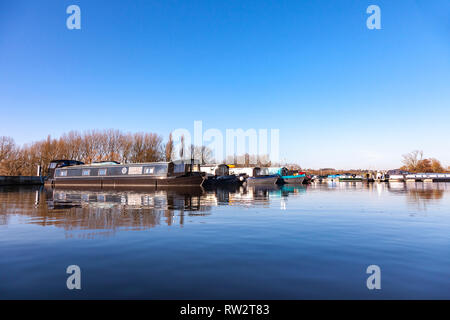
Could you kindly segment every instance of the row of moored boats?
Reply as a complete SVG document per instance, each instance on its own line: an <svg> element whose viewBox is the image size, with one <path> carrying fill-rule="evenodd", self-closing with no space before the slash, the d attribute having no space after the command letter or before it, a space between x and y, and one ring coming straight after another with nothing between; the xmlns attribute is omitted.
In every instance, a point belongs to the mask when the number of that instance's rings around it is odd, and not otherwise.
<svg viewBox="0 0 450 320"><path fill-rule="evenodd" d="M113 161L106 161L87 164L74 160L55 160L50 163L46 180L46 185L59 186L67 186L114 187L124 186L139 187L152 187L201 186L213 186L245 183L251 185L261 184L265 185L284 184L301 184L309 182L310 178L303 172L296 170L290 170L285 167L237 167L233 165L219 164L212 164L202 165L193 161L182 161L124 164Z"/></svg>

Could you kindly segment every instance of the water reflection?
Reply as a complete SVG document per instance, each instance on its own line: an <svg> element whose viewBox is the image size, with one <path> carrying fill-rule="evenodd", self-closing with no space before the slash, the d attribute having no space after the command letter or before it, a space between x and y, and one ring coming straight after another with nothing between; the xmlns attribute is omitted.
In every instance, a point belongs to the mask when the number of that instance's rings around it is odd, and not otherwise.
<svg viewBox="0 0 450 320"><path fill-rule="evenodd" d="M421 211L426 211L429 205L437 204L443 199L445 190L450 190L448 187L450 185L447 183L432 183L414 182L409 183L405 183L405 187L408 193L408 197L407 197L409 205L413 205L416 208Z"/></svg>
<svg viewBox="0 0 450 320"><path fill-rule="evenodd" d="M205 216L211 215L212 207L223 206L258 207L274 207L282 210L289 209L289 197L297 198L306 195L309 190L315 192L335 192L344 191L375 192L379 194L390 194L406 197L408 204L416 205L419 210L426 210L428 205L440 201L450 189L450 183L373 183L349 182L345 183L319 183L308 186L302 185L235 187L208 189L198 188L181 188L161 190L117 190L55 189L39 187L17 188L0 187L0 224L7 225L13 216L18 216L27 223L40 225L61 227L68 231L81 230L90 230L92 235L113 233L119 229L144 230L163 224L170 226L174 225L183 226L186 222L186 217Z"/></svg>
<svg viewBox="0 0 450 320"><path fill-rule="evenodd" d="M238 187L218 188L211 190L206 190L202 188L193 188L122 190L105 190L93 189L28 187L24 188L4 187L0 188L1 209L0 218L0 224L7 225L12 217L18 217L21 223L35 224L42 226L54 226L63 228L68 232L66 236L71 237L78 232L78 236L87 237L102 236L114 234L118 230L142 230L165 224L169 226L175 225L182 226L186 223L186 217L204 216L211 215L211 207L225 205L253 206L262 205L269 206L271 197L278 197L305 191L305 187L256 186L258 187Z"/></svg>

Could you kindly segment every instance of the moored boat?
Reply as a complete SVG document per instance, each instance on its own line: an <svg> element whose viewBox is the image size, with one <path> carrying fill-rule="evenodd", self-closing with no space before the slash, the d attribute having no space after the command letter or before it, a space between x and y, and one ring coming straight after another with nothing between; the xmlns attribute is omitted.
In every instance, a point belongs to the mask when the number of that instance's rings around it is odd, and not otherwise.
<svg viewBox="0 0 450 320"><path fill-rule="evenodd" d="M395 170L389 170L387 173L389 183L390 182L405 182L406 178L407 175L411 173L408 172L403 170L397 169Z"/></svg>
<svg viewBox="0 0 450 320"><path fill-rule="evenodd" d="M251 177L247 178L247 184L251 185L260 184L275 185L279 179L279 176L277 175L261 175L263 176L259 176Z"/></svg>
<svg viewBox="0 0 450 320"><path fill-rule="evenodd" d="M342 182L361 182L363 179L363 177L359 175L351 174L341 174L339 177L339 181Z"/></svg>
<svg viewBox="0 0 450 320"><path fill-rule="evenodd" d="M49 174L46 180L46 185L57 186L84 186L105 188L107 187L112 188L121 186L142 187L169 187L192 186L200 186L204 183L205 176L199 169L198 165L184 161L123 164L115 162L107 162L87 164L79 163L68 163L67 161L55 160L50 163L49 170Z"/></svg>
<svg viewBox="0 0 450 320"><path fill-rule="evenodd" d="M237 177L233 174L230 174L228 165L222 164L217 165L215 164L210 164L206 165L201 165L200 170L206 174L206 179L204 183L204 187L221 186L232 184L241 184L242 180Z"/></svg>
<svg viewBox="0 0 450 320"><path fill-rule="evenodd" d="M270 174L268 168L264 167L265 168L255 167L240 167L238 168L230 165L230 174L236 175L240 179L245 180L249 185L258 184L275 184L280 181L280 176L276 174Z"/></svg>
<svg viewBox="0 0 450 320"><path fill-rule="evenodd" d="M450 173L413 173L406 175L405 178L407 182L450 182Z"/></svg>
<svg viewBox="0 0 450 320"><path fill-rule="evenodd" d="M268 168L258 168L257 166L255 173L252 177L248 177L246 181L247 181L247 184L252 185L258 184L258 185L262 184L271 185L277 184L278 181L279 183L280 177L278 174L270 174Z"/></svg>
<svg viewBox="0 0 450 320"><path fill-rule="evenodd" d="M269 173L279 175L283 183L290 184L302 184L306 176L305 174L295 170L289 170L285 167L273 167L269 168Z"/></svg>

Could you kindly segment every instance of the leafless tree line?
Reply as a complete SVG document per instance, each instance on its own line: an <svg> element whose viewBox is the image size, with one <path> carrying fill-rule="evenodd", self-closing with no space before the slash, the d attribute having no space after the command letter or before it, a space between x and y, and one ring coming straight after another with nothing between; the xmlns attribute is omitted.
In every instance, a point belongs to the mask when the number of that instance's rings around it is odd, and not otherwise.
<svg viewBox="0 0 450 320"><path fill-rule="evenodd" d="M153 133L124 133L119 130L109 129L107 130L91 130L83 132L71 131L56 139L49 136L44 140L21 146L16 145L13 139L9 137L0 137L0 175L35 175L39 164L45 171L51 161L55 159L71 159L91 163L97 161L118 161L123 163L170 161L173 145L170 138L168 144L163 144L163 139L160 135Z"/></svg>
<svg viewBox="0 0 450 320"><path fill-rule="evenodd" d="M211 149L204 146L184 146L184 137L182 137L180 154L176 154L173 139L170 133L167 143L163 143L163 139L159 134L142 132L136 133L124 133L116 129L109 129L105 130L71 131L58 138L47 137L46 139L21 146L17 145L11 137L0 136L0 175L21 175L25 176L36 175L38 166L42 167L42 174L45 175L50 161L57 159L65 159L76 160L88 163L103 161L117 161L123 163L132 163L166 161L171 161L175 159L190 159L191 155L203 164L212 163L221 160L215 160ZM225 163L241 166L257 165L266 166L271 164L268 155L259 156L246 154L241 156L236 156L226 159Z"/></svg>
<svg viewBox="0 0 450 320"><path fill-rule="evenodd" d="M420 172L437 172L437 173L447 171L443 167L440 161L434 158L423 158L423 151L419 150L415 150L402 156L403 157L402 161L403 165L401 169L411 172L415 173ZM450 166L446 169L450 171Z"/></svg>

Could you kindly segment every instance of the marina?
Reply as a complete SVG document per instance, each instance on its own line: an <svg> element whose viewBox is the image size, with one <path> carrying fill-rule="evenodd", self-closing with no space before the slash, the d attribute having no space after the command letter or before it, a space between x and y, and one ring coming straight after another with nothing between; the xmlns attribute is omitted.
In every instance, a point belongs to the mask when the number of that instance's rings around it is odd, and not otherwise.
<svg viewBox="0 0 450 320"><path fill-rule="evenodd" d="M363 182L367 183L406 182L450 182L450 173L411 173L400 169L384 171L369 171L360 174L346 173L339 173L327 175L311 175L304 171L289 169L285 167L247 167L223 164L201 164L196 160L178 160L169 162L123 163L112 161L104 161L88 164L75 160L52 160L48 166L46 176L0 176L0 185L37 185L44 184L52 186L90 186L103 188L124 186L139 187L171 187L204 186L208 188L229 185L240 185L247 184L252 185L295 184L300 185L321 182Z"/></svg>
<svg viewBox="0 0 450 320"><path fill-rule="evenodd" d="M449 0L379 1L111 1L14 1L1 1L0 94L0 300L36 300L41 307L49 300L78 300L92 307L92 300L112 301L113 308L98 308L100 314L116 313L122 300L137 300L144 314L177 320L210 319L287 319L311 312L349 310L347 300L450 300L450 154L448 144L450 111ZM416 309L399 304L399 309L417 314ZM13 314L17 314L19 303L9 303Z"/></svg>

